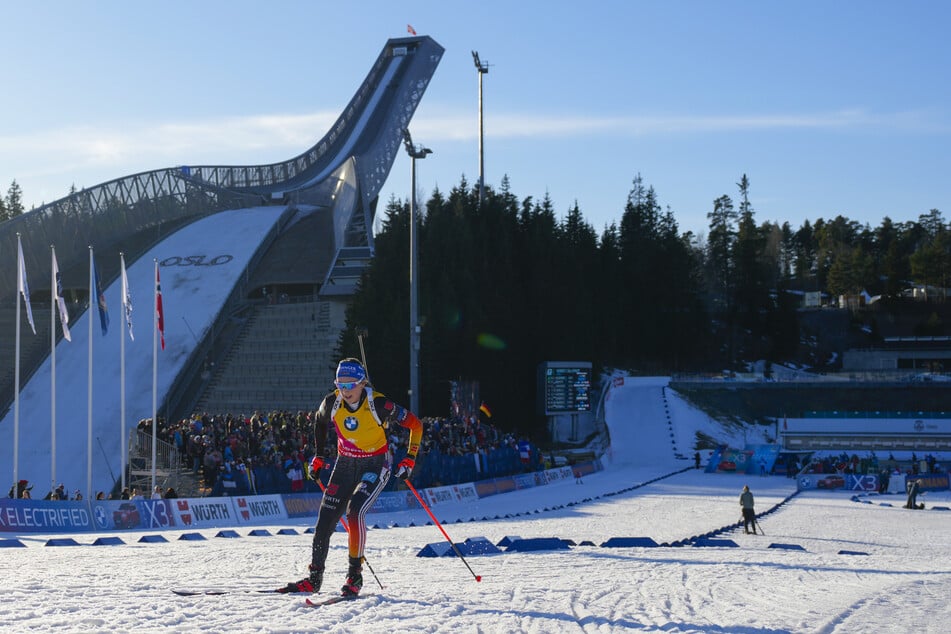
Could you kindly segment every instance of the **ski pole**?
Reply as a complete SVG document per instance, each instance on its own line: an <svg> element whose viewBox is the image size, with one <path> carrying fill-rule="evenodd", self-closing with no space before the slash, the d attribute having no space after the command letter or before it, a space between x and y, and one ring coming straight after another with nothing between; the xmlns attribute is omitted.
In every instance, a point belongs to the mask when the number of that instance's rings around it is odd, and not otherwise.
<svg viewBox="0 0 951 634"><path fill-rule="evenodd" d="M421 505L449 543L457 556L461 559L477 582L481 582L481 576L475 574L456 545L448 535L415 488L409 480L405 479L404 481Z"/></svg>
<svg viewBox="0 0 951 634"><path fill-rule="evenodd" d="M359 344L361 355L361 360L367 376L365 377L368 383L370 380L366 361L366 357L364 345L364 339L368 334L367 328L356 328L356 332Z"/></svg>
<svg viewBox="0 0 951 634"><path fill-rule="evenodd" d="M362 556L361 560L366 566L382 590L384 587L378 577L372 568L365 556ZM350 532L349 527L342 517L338 520L349 536ZM326 487L318 477L316 481L322 492L326 493Z"/></svg>

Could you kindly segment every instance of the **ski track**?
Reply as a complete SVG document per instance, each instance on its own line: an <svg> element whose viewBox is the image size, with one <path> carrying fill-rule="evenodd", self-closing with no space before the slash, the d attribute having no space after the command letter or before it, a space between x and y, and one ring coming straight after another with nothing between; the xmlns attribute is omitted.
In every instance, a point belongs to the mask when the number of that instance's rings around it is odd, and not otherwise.
<svg viewBox="0 0 951 634"><path fill-rule="evenodd" d="M796 498L780 512L763 520L771 536L746 535L735 529L721 536L736 541L742 548L602 548L578 545L567 551L511 553L466 558L483 582L477 583L457 558L419 558L414 555L426 541L437 541L433 526L375 529L367 555L386 588L380 589L370 574L365 576L365 596L357 602L310 608L303 605L303 596L235 593L219 596L174 597L169 588L229 587L229 579L239 588L275 587L300 574L312 537L308 535L125 546L44 548L37 543L4 552L4 566L29 566L29 578L23 584L2 583L8 600L0 604L0 617L11 631L163 631L496 632L601 632L642 631L750 633L811 631L829 633L868 631L891 610L911 610L907 621L918 631L936 631L934 613L951 619L945 600L951 585L951 563L923 571L906 539L924 533L923 528L905 525L895 535L879 533L863 547L871 553L897 551L885 564L875 557L842 557L836 550L860 543L861 518L881 513L906 518L899 510L852 503L829 504L824 498ZM573 510L557 532L573 540L640 533L609 528L621 516L659 512L657 493L643 492ZM483 535L495 543L505 535L552 536L550 521L530 519L448 525L456 541ZM335 593L345 574L346 549L343 536L333 537L324 592ZM714 496L676 503L715 517L724 500ZM838 517L844 524L835 538L815 523L816 513ZM806 553L767 548L772 542L804 544ZM60 564L60 554L69 553L70 566ZM732 501L723 516L733 519ZM107 603L100 598L107 589L112 596Z"/></svg>
<svg viewBox="0 0 951 634"><path fill-rule="evenodd" d="M747 535L734 527L739 517L738 496L743 483L751 485L760 515L784 501L796 490L794 480L684 471L685 461L672 460L666 423L653 424L662 394L655 378L619 391L608 403L614 446L605 471L584 477L584 483L565 482L434 509L455 542L481 536L495 544L505 537L558 537L578 544L566 551L516 552L466 557L481 584L456 557L417 558L420 548L445 540L420 511L373 515L368 523L400 528L370 528L366 556L385 588L365 573L364 598L311 609L300 595L235 593L218 596L177 597L171 588L274 588L301 577L310 557L311 534L273 535L279 527L307 528L314 518L267 527L273 536L178 542L176 530L163 531L169 543L141 544L136 541L149 531L119 531L126 545L46 548L44 535L21 535L25 548L9 548L0 553L0 629L4 632L344 632L587 633L644 632L769 634L810 632L845 634L884 631L944 632L951 617L951 513L903 511L896 495L886 498L892 506L851 502L847 491L806 491L759 519L767 535ZM659 544L684 540L721 528L739 547L602 548L599 544L613 537L651 537ZM340 531L332 536L322 597L338 593L346 572L346 536ZM712 425L707 418L687 424L687 406L669 392L678 436ZM927 497L928 504L951 501L951 494L941 493ZM772 543L799 545L803 551L768 547ZM89 545L97 535L76 535L76 541ZM839 550L868 552L867 556L842 555ZM509 514L507 519L466 521ZM215 529L201 529L208 538Z"/></svg>

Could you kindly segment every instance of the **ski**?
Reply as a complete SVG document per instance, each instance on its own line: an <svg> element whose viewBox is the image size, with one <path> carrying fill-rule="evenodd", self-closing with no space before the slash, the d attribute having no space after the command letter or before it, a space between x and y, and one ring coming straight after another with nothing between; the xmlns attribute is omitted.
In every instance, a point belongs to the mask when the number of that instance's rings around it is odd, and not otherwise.
<svg viewBox="0 0 951 634"><path fill-rule="evenodd" d="M215 596L245 594L262 594L285 595L293 596L307 593L285 593L270 589L251 589L200 588L198 589L176 588L171 590L176 595L185 597L202 596ZM305 598L305 604L309 607L317 607L356 599L363 595L336 595L321 599L316 597L316 594Z"/></svg>
<svg viewBox="0 0 951 634"><path fill-rule="evenodd" d="M351 601L360 598L361 595L337 595L324 599L314 599L309 597L305 599L305 605L309 607L319 607L342 602Z"/></svg>
<svg viewBox="0 0 951 634"><path fill-rule="evenodd" d="M276 590L270 589L230 589L207 588L203 589L172 589L173 593L180 596L217 596L231 594L279 594Z"/></svg>

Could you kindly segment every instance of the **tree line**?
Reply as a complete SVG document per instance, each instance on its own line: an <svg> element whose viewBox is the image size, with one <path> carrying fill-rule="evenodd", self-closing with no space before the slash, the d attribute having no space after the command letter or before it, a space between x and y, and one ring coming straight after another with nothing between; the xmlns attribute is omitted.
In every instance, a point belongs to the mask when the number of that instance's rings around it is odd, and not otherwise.
<svg viewBox="0 0 951 634"><path fill-rule="evenodd" d="M544 425L536 406L537 366L544 361L591 361L595 368L618 367L640 374L739 369L742 360L782 361L793 357L799 344L798 292L817 291L831 298L863 292L881 296L883 304L898 303L912 283L937 289L940 300L951 276L951 227L936 208L909 222L895 222L886 216L876 228L840 215L791 227L789 223L757 222L748 177L742 174L733 196L724 194L712 201L706 235L680 231L672 209L662 207L657 193L636 174L619 218L596 232L575 202L561 218L549 196L517 198L505 176L497 190L487 186L480 206L478 190L463 179L446 195L437 189L421 207L419 223L420 414L446 414L450 380L479 380L483 400L500 416L494 423L538 436ZM374 381L404 403L409 385L409 202L388 200L375 241L375 255L348 310L348 326L340 341L341 353L358 357L357 326L369 332L367 354ZM0 202L0 221L23 214L23 192L15 179Z"/></svg>
<svg viewBox="0 0 951 634"><path fill-rule="evenodd" d="M706 236L680 231L671 208L662 207L656 192L636 174L619 219L598 232L587 222L576 201L561 218L549 197L518 199L504 177L498 190L487 186L481 207L477 189L464 179L446 195L437 189L419 210L420 409L423 415L446 415L450 380L479 380L482 398L499 417L498 424L540 437L545 428L536 403L537 366L544 361L591 361L595 367L621 367L640 374L736 369L741 359L787 360L800 342L797 315L802 291L819 291L830 297L868 292L896 302L911 283L945 287L951 268L951 231L937 208L908 223L896 223L887 217L875 228L842 216L805 222L795 230L787 223L757 222L747 175L741 177L734 196L724 194L713 201ZM405 403L409 380L409 203L393 198L387 203L376 239L375 256L348 311L348 328L341 338L342 353L359 356L355 328L366 328L368 361L374 381Z"/></svg>
<svg viewBox="0 0 951 634"><path fill-rule="evenodd" d="M24 213L23 196L22 189L15 179L14 179L8 189L6 196L0 196L0 222L11 219Z"/></svg>

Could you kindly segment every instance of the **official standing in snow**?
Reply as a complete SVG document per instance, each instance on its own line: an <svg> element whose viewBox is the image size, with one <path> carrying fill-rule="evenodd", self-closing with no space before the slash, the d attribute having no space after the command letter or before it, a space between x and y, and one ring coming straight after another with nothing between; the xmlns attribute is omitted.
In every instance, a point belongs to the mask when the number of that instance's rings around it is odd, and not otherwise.
<svg viewBox="0 0 951 634"><path fill-rule="evenodd" d="M917 503L917 497L920 493L921 481L920 479L914 479L907 484L908 496L905 507L903 508L914 509L919 509L924 506Z"/></svg>
<svg viewBox="0 0 951 634"><path fill-rule="evenodd" d="M385 486L390 476L393 460L387 432L392 424L409 429L408 455L397 465L396 477L405 479L411 474L420 445L422 434L422 424L416 415L377 392L368 383L366 370L360 360L349 358L340 361L336 371L335 390L323 399L316 413L314 440L317 453L310 463L310 477L317 480L325 461L321 453L326 445L328 427L332 422L337 432L337 459L324 492L316 523L309 575L300 581L290 583L278 592L318 592L321 587L330 538L341 516L346 512L349 537L349 566L347 578L342 590L343 596L356 596L363 586L362 569L366 532L365 516Z"/></svg>
<svg viewBox="0 0 951 634"><path fill-rule="evenodd" d="M745 485L740 496L739 501L741 507L745 533L749 534L751 526L755 535L756 533L756 526L754 504L754 498L747 484Z"/></svg>

